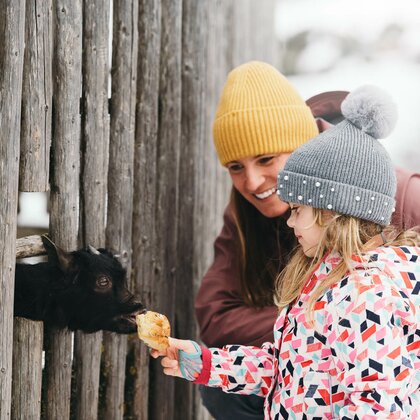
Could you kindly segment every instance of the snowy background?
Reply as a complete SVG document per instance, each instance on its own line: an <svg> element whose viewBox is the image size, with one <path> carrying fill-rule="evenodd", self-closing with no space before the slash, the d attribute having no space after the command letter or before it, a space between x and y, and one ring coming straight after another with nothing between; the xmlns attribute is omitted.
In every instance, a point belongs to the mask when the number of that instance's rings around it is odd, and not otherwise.
<svg viewBox="0 0 420 420"><path fill-rule="evenodd" d="M324 91L333 90L351 90L364 84L376 84L391 94L399 108L399 119L395 131L383 143L391 155L395 164L414 171L420 171L420 0L278 0L275 17L277 34L281 56L279 68L292 82L305 99Z"/></svg>

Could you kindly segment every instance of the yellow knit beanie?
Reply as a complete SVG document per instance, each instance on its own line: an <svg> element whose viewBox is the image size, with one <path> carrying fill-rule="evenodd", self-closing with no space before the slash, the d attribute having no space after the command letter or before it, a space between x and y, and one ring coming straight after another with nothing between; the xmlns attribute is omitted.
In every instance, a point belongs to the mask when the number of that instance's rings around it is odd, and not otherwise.
<svg viewBox="0 0 420 420"><path fill-rule="evenodd" d="M262 62L252 61L239 66L231 71L222 92L217 110L213 127L214 142L220 160L223 166L231 161L250 156L274 153L291 152L304 143L318 134L318 128L310 110L300 96L283 75L272 66Z"/></svg>

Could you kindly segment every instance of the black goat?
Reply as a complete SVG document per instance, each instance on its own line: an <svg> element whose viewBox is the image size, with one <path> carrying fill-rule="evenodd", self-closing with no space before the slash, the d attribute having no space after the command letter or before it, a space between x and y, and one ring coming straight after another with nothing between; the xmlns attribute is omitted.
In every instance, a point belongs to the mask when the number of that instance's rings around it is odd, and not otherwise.
<svg viewBox="0 0 420 420"><path fill-rule="evenodd" d="M136 332L135 315L145 311L143 305L135 299L126 287L126 275L125 271L119 262L111 253L104 249L97 250L93 247L68 253L59 248L47 236L42 236L42 240L48 255L48 262L33 264L34 265L16 263L15 286L14 315L35 320L42 320L49 326L60 328L67 327L71 330L80 330L89 333L101 330L106 330L121 333L131 333Z"/></svg>

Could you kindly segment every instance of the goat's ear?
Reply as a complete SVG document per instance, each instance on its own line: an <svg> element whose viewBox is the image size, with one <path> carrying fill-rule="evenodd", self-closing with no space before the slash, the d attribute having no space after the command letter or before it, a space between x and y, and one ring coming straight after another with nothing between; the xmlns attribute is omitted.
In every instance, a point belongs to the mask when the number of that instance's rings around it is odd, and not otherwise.
<svg viewBox="0 0 420 420"><path fill-rule="evenodd" d="M46 235L42 235L41 238L44 246L47 252L48 260L50 264L58 266L63 272L67 272L71 269L73 265L74 259L73 254L66 252L59 247Z"/></svg>

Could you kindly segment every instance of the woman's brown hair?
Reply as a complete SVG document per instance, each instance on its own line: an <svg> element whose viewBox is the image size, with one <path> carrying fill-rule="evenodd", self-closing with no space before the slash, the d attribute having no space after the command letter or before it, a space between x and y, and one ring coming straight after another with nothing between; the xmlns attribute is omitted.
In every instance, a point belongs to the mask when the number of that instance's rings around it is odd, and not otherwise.
<svg viewBox="0 0 420 420"><path fill-rule="evenodd" d="M231 194L231 202L238 235L237 239L238 243L239 260L241 271L241 288L244 301L247 305L255 307L262 307L274 304L274 298L275 281L280 271L285 267L290 255L296 244L296 240L292 230L287 226L285 217L268 218L263 215L233 187Z"/></svg>

